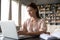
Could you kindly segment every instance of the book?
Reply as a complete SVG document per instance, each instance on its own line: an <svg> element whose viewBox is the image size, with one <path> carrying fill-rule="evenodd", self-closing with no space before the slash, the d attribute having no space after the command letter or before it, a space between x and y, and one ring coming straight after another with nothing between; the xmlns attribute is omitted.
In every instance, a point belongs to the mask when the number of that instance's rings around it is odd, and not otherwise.
<svg viewBox="0 0 60 40"><path fill-rule="evenodd" d="M44 34L44 33L40 35L40 38L47 40L49 37L53 37L48 34Z"/></svg>
<svg viewBox="0 0 60 40"><path fill-rule="evenodd" d="M56 29L54 32L49 35L50 34L44 34L44 33L40 35L40 38L47 40L49 38L55 37L59 39L60 39L60 29Z"/></svg>

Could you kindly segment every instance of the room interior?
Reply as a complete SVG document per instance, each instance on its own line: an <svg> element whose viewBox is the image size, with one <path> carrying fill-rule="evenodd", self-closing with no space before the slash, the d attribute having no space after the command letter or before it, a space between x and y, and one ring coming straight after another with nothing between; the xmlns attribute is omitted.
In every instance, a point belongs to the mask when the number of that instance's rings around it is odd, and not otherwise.
<svg viewBox="0 0 60 40"><path fill-rule="evenodd" d="M13 8L12 7L14 7L13 5L13 3L15 3L16 2L16 7L15 8L17 7L17 9L18 11L16 12L18 16L17 16L18 21L16 20L18 26L17 26L17 30L19 30L19 28L21 27L21 22L26 21L22 19L22 15L24 13L24 10L23 7L21 8L22 3L25 7L28 4L32 2L36 3L39 10L39 15L42 16L42 18L45 18L46 19L46 24L47 24L47 32L50 32L51 33L54 32L56 29L60 29L60 0L10 0L10 2L8 2L9 4L5 4L8 5L9 7L8 7L9 12L6 11L6 13L9 13L9 15L7 20L12 20L12 17L14 17L14 16L12 16L13 14L12 13L15 13L13 12ZM0 0L0 19L1 21L4 20L2 17L4 16L2 16L4 12L2 12L2 11L5 11L5 10L2 9L2 7L4 3L2 2L3 4L1 5L1 0ZM0 32L1 32L1 28L0 28ZM14 21L15 19L13 19ZM6 8L5 8L6 9ZM2 10L2 11L1 10ZM24 16L24 15L23 16ZM5 18L6 19L6 18ZM27 19L27 18L26 18ZM23 21L22 21L23 20ZM23 24L23 23L22 23ZM60 31L59 32L60 32Z"/></svg>

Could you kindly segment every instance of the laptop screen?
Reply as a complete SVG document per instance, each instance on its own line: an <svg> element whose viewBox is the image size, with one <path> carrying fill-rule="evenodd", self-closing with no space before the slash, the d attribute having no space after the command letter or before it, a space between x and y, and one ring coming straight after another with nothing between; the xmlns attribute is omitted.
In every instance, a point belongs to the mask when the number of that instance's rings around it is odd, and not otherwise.
<svg viewBox="0 0 60 40"><path fill-rule="evenodd" d="M11 20L7 21L2 21L0 22L2 31L3 36L6 37L14 38L18 39L18 36L15 23L13 22L15 21L9 21Z"/></svg>

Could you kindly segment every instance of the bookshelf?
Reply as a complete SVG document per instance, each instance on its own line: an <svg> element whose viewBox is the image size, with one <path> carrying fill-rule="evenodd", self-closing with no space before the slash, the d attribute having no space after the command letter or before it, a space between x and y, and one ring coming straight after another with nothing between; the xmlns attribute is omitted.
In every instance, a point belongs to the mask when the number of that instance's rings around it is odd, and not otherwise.
<svg viewBox="0 0 60 40"><path fill-rule="evenodd" d="M47 24L54 25L60 25L60 3L56 4L46 4L38 5L39 13L40 17L41 15L43 19L44 18Z"/></svg>

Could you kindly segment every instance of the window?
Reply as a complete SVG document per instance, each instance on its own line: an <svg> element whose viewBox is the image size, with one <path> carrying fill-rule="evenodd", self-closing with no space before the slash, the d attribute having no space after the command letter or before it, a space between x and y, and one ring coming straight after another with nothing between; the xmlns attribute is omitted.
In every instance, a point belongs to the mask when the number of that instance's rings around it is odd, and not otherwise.
<svg viewBox="0 0 60 40"><path fill-rule="evenodd" d="M1 20L4 21L8 20L9 12L9 8L10 0L1 0Z"/></svg>
<svg viewBox="0 0 60 40"><path fill-rule="evenodd" d="M20 6L19 4L19 0L2 0L2 4L1 2L2 7L1 10L2 8L1 13L1 21L5 21L10 19L11 20L15 21L16 26L18 26L24 23L24 21L26 21L28 17L29 19L29 16L25 5L21 4ZM22 8L19 8L20 7ZM20 9L20 10L19 11L19 9ZM20 13L19 14L19 12L20 12ZM19 23L20 23L20 24L19 25Z"/></svg>
<svg viewBox="0 0 60 40"><path fill-rule="evenodd" d="M22 20L21 24L25 23L23 22L26 21L28 17L29 19L29 17L26 6L22 4L21 7L21 22Z"/></svg>
<svg viewBox="0 0 60 40"><path fill-rule="evenodd" d="M2 0L1 7L1 21L5 21L9 20L9 17L11 14L12 18L10 19L14 20L16 25L18 26L18 4L19 6L18 2L9 0ZM11 6L10 4L11 2ZM11 10L11 11L10 12L10 10Z"/></svg>
<svg viewBox="0 0 60 40"><path fill-rule="evenodd" d="M16 25L19 26L18 21L18 13L19 7L19 3L15 1L12 1L12 20L14 20Z"/></svg>

